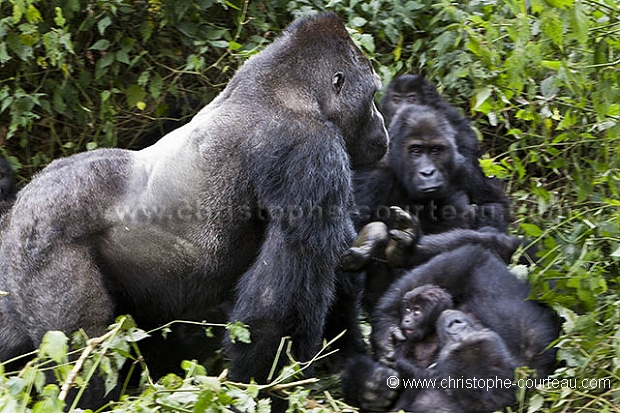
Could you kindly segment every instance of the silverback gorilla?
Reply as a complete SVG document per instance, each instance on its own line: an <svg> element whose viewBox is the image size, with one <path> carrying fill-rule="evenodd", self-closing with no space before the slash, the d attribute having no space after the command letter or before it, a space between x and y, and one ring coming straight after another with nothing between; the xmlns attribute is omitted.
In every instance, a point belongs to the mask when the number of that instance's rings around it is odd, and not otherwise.
<svg viewBox="0 0 620 413"><path fill-rule="evenodd" d="M175 319L202 320L221 305L233 302L227 318L250 325L252 344L225 342L225 351L231 359L229 378L236 381L266 380L281 337L290 335L297 360L308 360L318 349L326 316L335 291L335 271L341 255L355 235L349 212L353 202L351 168L374 162L384 154L387 144L383 120L372 100L381 83L366 57L352 42L342 22L331 12L293 22L279 39L242 65L223 92L189 122L144 150L101 149L54 161L23 189L9 215L0 250L0 289L10 292L0 303L2 316L11 321L0 326L0 359L5 360L34 348L48 329L72 332L82 327L91 336L103 333L117 314L130 313L142 326L156 325Z"/></svg>

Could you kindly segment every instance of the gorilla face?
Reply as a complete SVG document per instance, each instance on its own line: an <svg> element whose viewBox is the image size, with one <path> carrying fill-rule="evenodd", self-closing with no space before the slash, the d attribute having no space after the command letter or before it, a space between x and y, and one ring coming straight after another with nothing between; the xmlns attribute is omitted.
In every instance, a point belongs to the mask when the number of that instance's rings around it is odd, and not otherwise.
<svg viewBox="0 0 620 413"><path fill-rule="evenodd" d="M381 80L374 70L369 60L353 42L346 31L342 29L340 21L328 22L325 29L325 41L337 45L340 53L334 54L325 44L321 45L315 37L311 43L303 37L312 21L294 22L288 32L305 47L303 61L294 60L296 67L285 67L273 74L274 82L280 83L276 92L290 100L300 102L286 102L297 106L304 105L306 110L319 110L315 114L330 123L343 136L352 167L360 167L372 164L382 158L387 149L387 132L383 118L374 103L374 94L382 88ZM304 89L291 94L292 85L298 83L304 84ZM286 57L291 48L282 49L282 56L277 56L278 61ZM314 35L320 39L322 35L318 33Z"/></svg>
<svg viewBox="0 0 620 413"><path fill-rule="evenodd" d="M474 321L473 317L469 316L462 312L457 310L450 310L443 312L437 321L437 329L442 347L451 343L457 343L462 342L474 332L483 329Z"/></svg>
<svg viewBox="0 0 620 413"><path fill-rule="evenodd" d="M421 76L408 74L394 78L389 85L381 102L381 110L388 125L397 112L408 106L415 105L433 105L441 101L441 97L433 86Z"/></svg>
<svg viewBox="0 0 620 413"><path fill-rule="evenodd" d="M414 200L421 201L444 198L451 193L457 176L462 164L462 157L456 149L455 140L456 131L441 114L427 107L422 107L413 105L398 112L390 127L390 162L400 182L406 189L409 196Z"/></svg>
<svg viewBox="0 0 620 413"><path fill-rule="evenodd" d="M401 305L401 321L400 326L403 333L408 340L418 341L430 335L434 332L436 323L438 318L443 311L452 308L453 304L451 295L441 288L434 285L425 285L416 288L406 293L403 297Z"/></svg>
<svg viewBox="0 0 620 413"><path fill-rule="evenodd" d="M347 77L355 79L355 84L352 79L347 79L345 72L338 72L333 75L332 86L333 101L337 102L339 115L332 120L340 126L345 139L346 145L351 158L351 163L354 168L366 166L374 163L383 157L387 149L387 132L382 115L378 110L373 99L375 93L381 89L381 81L368 62L365 57L366 64L356 65L351 68L360 73L353 73ZM343 113L350 113L350 116L342 116Z"/></svg>

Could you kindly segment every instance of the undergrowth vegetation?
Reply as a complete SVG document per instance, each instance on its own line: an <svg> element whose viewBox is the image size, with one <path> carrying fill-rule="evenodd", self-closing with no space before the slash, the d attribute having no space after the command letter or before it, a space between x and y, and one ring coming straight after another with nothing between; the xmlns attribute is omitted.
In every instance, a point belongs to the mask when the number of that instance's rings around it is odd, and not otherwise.
<svg viewBox="0 0 620 413"><path fill-rule="evenodd" d="M260 2L232 0L0 0L0 153L9 158L22 183L55 158L99 147L139 147L150 143L215 97L242 62L274 39L292 19L322 10L337 11L386 84L398 73L419 73L436 83L447 99L472 119L487 153L481 163L488 174L503 178L514 205L512 231L540 245L539 261L525 269L535 288L533 296L553 306L563 318L563 332L558 342L560 366L554 377L572 385L528 390L516 408L519 412L616 412L620 405L620 100L620 6L616 0L473 0L469 1L423 0L317 1L309 0ZM60 333L50 333L32 360L20 372L7 372L0 364L0 412L61 412L68 384L79 385L95 374L104 374L110 387L116 382L120 366L130 363L142 391L125 395L107 411L225 411L230 405L239 411L267 411L269 407L258 386L229 383L222 371L207 371L198 362L184 362L182 376L171 374L154 383L139 355L139 339L146 335L128 319L122 317L103 338L74 338L78 351L69 364L70 342ZM291 411L338 411L347 408L339 398L337 380L330 376L296 382L301 365L294 364L271 389L289 398ZM44 371L53 371L59 384L46 384ZM604 386L584 386L584 380L600 379Z"/></svg>

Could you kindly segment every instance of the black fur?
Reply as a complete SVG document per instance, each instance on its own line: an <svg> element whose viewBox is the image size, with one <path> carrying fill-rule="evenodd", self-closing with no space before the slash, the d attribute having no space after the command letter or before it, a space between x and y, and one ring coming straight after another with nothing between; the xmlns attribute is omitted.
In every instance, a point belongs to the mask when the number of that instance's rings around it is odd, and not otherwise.
<svg viewBox="0 0 620 413"><path fill-rule="evenodd" d="M423 105L430 106L437 111L442 113L457 131L457 144L459 152L467 159L477 161L482 154L478 140L467 119L461 115L457 109L444 100L435 87L421 75L406 74L395 77L388 86L381 101L380 109L388 126L399 110L412 105Z"/></svg>
<svg viewBox="0 0 620 413"><path fill-rule="evenodd" d="M218 310L223 302L234 302L228 318L250 325L252 344L225 342L225 353L232 359L228 378L237 381L266 380L281 337L291 336L293 355L299 360L309 360L319 348L327 313L335 293L335 269L341 255L356 234L349 213L353 203L351 167L375 162L386 150L386 134L383 121L372 100L381 83L367 59L352 42L343 24L332 12L294 22L277 41L241 66L224 91L188 123L142 151L102 149L55 161L22 190L9 217L0 252L0 289L10 292L0 303L1 312L10 322L0 325L0 360L34 349L47 329L58 329L70 333L82 327L91 336L102 334L117 314L131 313L142 327L150 327L175 319L202 320Z"/></svg>

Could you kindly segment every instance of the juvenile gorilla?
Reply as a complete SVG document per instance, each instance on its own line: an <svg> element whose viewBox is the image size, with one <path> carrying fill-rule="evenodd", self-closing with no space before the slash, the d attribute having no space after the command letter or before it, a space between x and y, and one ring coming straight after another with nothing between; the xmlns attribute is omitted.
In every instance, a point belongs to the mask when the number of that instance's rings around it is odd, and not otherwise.
<svg viewBox="0 0 620 413"><path fill-rule="evenodd" d="M429 106L444 116L456 131L455 141L458 151L464 158L463 167L466 178L466 189L472 204L489 207L492 203L496 218L487 219L479 225L494 225L501 231L506 231L509 217L509 205L508 200L503 191L503 184L495 178L489 178L485 176L479 164L479 159L482 154L477 137L468 120L460 114L458 110L444 100L433 85L421 76L407 74L396 77L388 86L381 102L381 110L388 126L396 116L398 112L404 108L411 106L422 105Z"/></svg>
<svg viewBox="0 0 620 413"><path fill-rule="evenodd" d="M293 22L281 37L242 66L222 93L189 122L144 150L101 149L54 161L22 190L9 217L0 251L0 289L10 292L0 303L2 316L11 321L0 325L0 359L4 360L36 348L46 330L74 331L81 327L91 336L102 334L118 314L129 313L146 328L176 319L204 320L224 302L234 302L228 318L249 324L252 344L225 342L225 351L232 360L228 378L237 381L266 380L282 336L291 336L294 357L306 361L316 353L322 337L324 321L336 288L335 270L340 256L356 234L348 212L353 204L350 168L371 163L383 156L387 145L385 126L372 97L381 86L379 78L335 14L327 13Z"/></svg>
<svg viewBox="0 0 620 413"><path fill-rule="evenodd" d="M510 273L503 261L487 249L478 245L469 245L441 254L406 274L392 285L378 304L372 318L372 342L375 361L369 358L360 358L343 373L343 388L347 400L367 410L384 410L394 406L394 400L401 396L400 390L387 388L386 381L390 375L403 375L407 378L443 377L463 371L471 371L478 377L505 376L517 366L527 366L537 371L539 378L548 376L555 368L555 350L546 348L559 336L558 318L549 307L528 299L530 288ZM449 328L438 322L439 352L434 369L425 369L424 364L402 358L401 346L417 346L421 336L412 336L414 341L404 341L401 326L403 297L408 292L427 285L437 286L451 296L455 308L468 314L465 318L456 316L455 329L460 323L476 325L465 330L485 332L464 335L458 340L452 341L440 330ZM402 403L410 406L414 403L433 403L438 411L477 411L477 406L492 406L494 410L512 402L512 394L504 392L491 392L474 395L451 395L431 393L422 396L405 392ZM466 346L457 343L476 343L480 339L482 353L470 357ZM497 362L498 370L490 363L480 363L486 357ZM421 335L429 334L423 328ZM458 397L457 407L452 406ZM464 373L460 376L471 377Z"/></svg>
<svg viewBox="0 0 620 413"><path fill-rule="evenodd" d="M453 307L453 301L451 295L441 288L433 285L423 285L408 292L402 297L401 310L401 318L399 329L394 330L393 335L399 339L395 344L395 353L396 367L400 371L413 365L423 369L428 367L435 362L438 349L438 340L436 332L437 321L443 312Z"/></svg>
<svg viewBox="0 0 620 413"><path fill-rule="evenodd" d="M459 132L442 112L429 106L409 105L398 111L389 128L390 142L388 154L379 165L371 169L355 172L355 197L360 212L356 222L360 227L368 222L379 220L386 222L390 219L389 206L398 206L409 211L419 218L422 232L426 234L443 232L456 228L467 228L476 229L489 225L505 232L508 221L508 199L500 188L496 188L482 175L485 180L476 179L476 174L483 174L478 165L478 172L474 173L468 165L468 160L458 149ZM484 197L484 201L477 195L493 191L494 196Z"/></svg>
<svg viewBox="0 0 620 413"><path fill-rule="evenodd" d="M460 153L467 159L477 160L482 154L477 138L467 119L461 115L457 109L445 101L434 86L422 76L418 75L405 74L394 78L389 84L381 101L380 109L388 126L398 111L408 106L417 105L429 106L436 110L446 117L456 130L458 135L457 144Z"/></svg>

